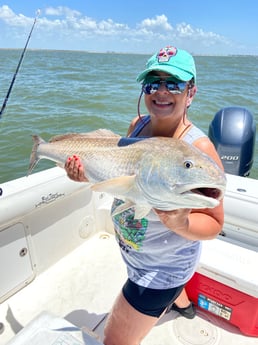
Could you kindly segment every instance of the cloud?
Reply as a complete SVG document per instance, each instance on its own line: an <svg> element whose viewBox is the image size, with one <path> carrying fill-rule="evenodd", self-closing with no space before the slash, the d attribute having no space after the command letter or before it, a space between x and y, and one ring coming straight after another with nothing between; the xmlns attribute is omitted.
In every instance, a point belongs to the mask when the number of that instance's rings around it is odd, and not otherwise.
<svg viewBox="0 0 258 345"><path fill-rule="evenodd" d="M230 46L230 42L224 37L212 32L206 32L200 28L196 28L186 23L178 23L172 26L165 14L157 15L152 18L147 18L136 24L135 27L130 27L124 23L119 23L115 22L111 19L97 21L93 18L85 16L80 12L69 8L65 6L46 7L38 19L37 26L34 34L37 39L33 41L40 45L38 48L61 49L81 49L80 47L88 46L93 50L104 50L140 52L152 52L167 44L173 44L192 51L209 49L219 45ZM26 17L21 14L15 14L6 4L0 7L0 25L3 23L12 30L5 30L0 38L0 43L2 45L1 41L11 39L13 34L18 40L22 33L28 32L28 26L31 26L34 18Z"/></svg>
<svg viewBox="0 0 258 345"><path fill-rule="evenodd" d="M44 12L45 12L46 15L51 16L57 16L74 17L81 16L81 14L79 11L73 10L67 7L63 6L60 6L56 7L47 7Z"/></svg>
<svg viewBox="0 0 258 345"><path fill-rule="evenodd" d="M53 7L47 7L43 12L41 16L38 20L38 28L41 32L46 30L49 32L53 30L59 30L55 33L60 36L70 34L72 38L74 34L77 38L81 34L83 38L87 33L91 36L92 34L101 35L113 35L128 27L126 25L113 22L111 19L100 21L98 22L92 18L84 16L78 11L69 8L64 6L59 6L55 8ZM1 13L1 7L0 12Z"/></svg>
<svg viewBox="0 0 258 345"><path fill-rule="evenodd" d="M4 5L0 7L0 20L1 20L6 24L9 26L16 27L27 27L27 25L32 23L33 19L34 18L25 17L24 15L20 14L16 15L7 5Z"/></svg>
<svg viewBox="0 0 258 345"><path fill-rule="evenodd" d="M154 18L151 18L145 19L140 23L139 28L150 30L154 30L159 29L167 31L171 31L172 30L172 26L168 23L168 18L164 15L158 15Z"/></svg>
<svg viewBox="0 0 258 345"><path fill-rule="evenodd" d="M218 42L222 42L227 45L229 42L226 38L222 36L212 32L206 32L199 28L195 28L188 24L183 22L177 24L173 26L168 22L168 18L164 15L160 15L153 18L144 19L138 26L141 31L145 35L149 34L153 36L158 35L161 37L169 37L175 41L182 41L182 39L189 40L194 40L204 44L209 43L210 46Z"/></svg>

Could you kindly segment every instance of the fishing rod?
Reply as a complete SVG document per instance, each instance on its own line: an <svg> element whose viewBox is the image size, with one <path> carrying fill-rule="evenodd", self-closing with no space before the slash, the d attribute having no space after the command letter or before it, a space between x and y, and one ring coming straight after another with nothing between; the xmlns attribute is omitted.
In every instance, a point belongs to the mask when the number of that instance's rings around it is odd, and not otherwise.
<svg viewBox="0 0 258 345"><path fill-rule="evenodd" d="M40 15L40 10L37 10L36 15L34 19L34 21L28 37L24 48L18 63L16 70L14 74L9 88L7 93L0 111L0 120L1 118L6 106L11 92L17 75L21 64L30 39L32 33L37 20L39 15Z"/></svg>

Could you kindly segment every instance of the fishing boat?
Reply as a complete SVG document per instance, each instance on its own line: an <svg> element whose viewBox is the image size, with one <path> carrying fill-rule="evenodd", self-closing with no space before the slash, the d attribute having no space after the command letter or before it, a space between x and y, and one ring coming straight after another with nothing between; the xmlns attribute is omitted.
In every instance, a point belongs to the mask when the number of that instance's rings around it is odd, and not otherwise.
<svg viewBox="0 0 258 345"><path fill-rule="evenodd" d="M102 344L104 324L114 300L126 278L126 270L121 258L115 239L110 213L112 197L104 193L92 192L88 183L78 183L70 180L63 169L56 167L3 183L0 187L0 304L0 344L5 345L82 344L93 345ZM223 229L216 239L203 242L203 250L198 268L186 287L189 296L197 306L197 316L191 320L182 317L174 310L165 315L142 342L143 345L244 345L258 345L258 275L257 271L258 253L258 180L248 177L251 169L255 134L255 127L253 116L244 108L229 107L220 110L215 116L209 127L209 134L219 152L226 171L227 183L225 198L225 221Z"/></svg>

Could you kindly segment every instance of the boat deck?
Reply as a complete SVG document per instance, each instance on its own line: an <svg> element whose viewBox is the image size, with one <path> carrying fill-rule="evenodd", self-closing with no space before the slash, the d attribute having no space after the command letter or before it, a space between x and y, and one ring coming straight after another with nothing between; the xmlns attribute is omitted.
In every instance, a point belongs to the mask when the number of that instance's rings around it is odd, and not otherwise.
<svg viewBox="0 0 258 345"><path fill-rule="evenodd" d="M107 232L99 232L63 258L50 268L41 274L25 288L16 293L0 306L0 321L2 328L0 332L0 345L49 344L85 344L89 345L98 344L96 340L91 340L84 334L91 334L92 330L101 343L105 321L114 300L126 278L125 266L120 257L119 249L115 242L114 235ZM165 315L144 340L141 345L254 345L258 345L258 338L246 336L240 333L239 329L232 326L228 323L210 314L198 309L196 317L192 320L187 320L173 311ZM62 329L62 335L55 341L33 342L39 330L34 330L34 335L28 338L23 328L44 311L67 321ZM61 330L54 328L51 332L57 332ZM13 336L20 331L17 337Z"/></svg>

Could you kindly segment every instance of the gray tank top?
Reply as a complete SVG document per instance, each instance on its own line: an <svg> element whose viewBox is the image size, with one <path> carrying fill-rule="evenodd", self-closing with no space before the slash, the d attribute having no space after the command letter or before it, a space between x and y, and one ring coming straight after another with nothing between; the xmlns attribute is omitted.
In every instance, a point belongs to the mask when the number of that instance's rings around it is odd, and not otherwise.
<svg viewBox="0 0 258 345"><path fill-rule="evenodd" d="M201 245L201 241L194 241L183 238L164 226L156 215L152 211L146 218L140 219L134 219L134 209L131 208L113 217L112 216L117 241L120 247L122 256L126 264L129 279L135 283L142 286L154 289L167 289L177 287L186 283L194 273L200 256ZM182 140L191 144L198 139L206 136L201 130L193 125ZM144 116L132 133L130 137L136 137L150 120L150 116ZM124 201L115 199L111 209L113 210Z"/></svg>

